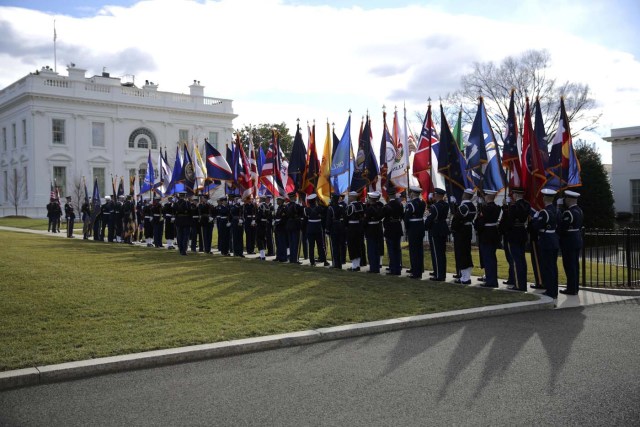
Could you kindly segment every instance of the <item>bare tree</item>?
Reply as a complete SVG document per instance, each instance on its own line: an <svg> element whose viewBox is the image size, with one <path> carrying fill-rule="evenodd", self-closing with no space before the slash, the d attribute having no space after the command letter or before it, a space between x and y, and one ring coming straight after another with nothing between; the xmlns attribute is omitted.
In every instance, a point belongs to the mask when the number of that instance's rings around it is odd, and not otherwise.
<svg viewBox="0 0 640 427"><path fill-rule="evenodd" d="M591 96L591 91L588 84L573 82L560 82L550 75L549 69L551 61L550 53L545 50L529 50L518 56L509 56L499 64L492 62L474 63L472 72L462 77L460 90L448 96L447 103L450 108L455 108L457 113L459 106L462 106L465 122L472 122L477 108L478 96L483 96L488 115L496 134L503 136L503 132L506 127L508 113L510 90L515 89L515 99L518 117L521 122L525 107L525 100L527 96L533 101L539 98L547 135L552 135L558 127L560 96L564 96L568 117L572 125L572 131L575 137L581 132L594 129L601 115L594 111L595 101ZM522 122L518 128L523 129Z"/></svg>
<svg viewBox="0 0 640 427"><path fill-rule="evenodd" d="M21 203L25 198L26 182L26 178L16 169L14 169L8 180L8 200L15 209L15 215L18 216L18 208Z"/></svg>
<svg viewBox="0 0 640 427"><path fill-rule="evenodd" d="M73 181L72 188L72 204L77 215L80 213L81 207L84 202L85 195L84 186L84 182L82 178L76 176Z"/></svg>

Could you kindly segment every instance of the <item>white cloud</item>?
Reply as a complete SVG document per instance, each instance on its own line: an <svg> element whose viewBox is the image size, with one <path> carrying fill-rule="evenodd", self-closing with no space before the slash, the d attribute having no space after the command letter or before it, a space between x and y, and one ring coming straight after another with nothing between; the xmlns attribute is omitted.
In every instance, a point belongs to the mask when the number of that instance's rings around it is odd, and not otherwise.
<svg viewBox="0 0 640 427"><path fill-rule="evenodd" d="M417 6L365 10L358 7L341 7L288 5L276 0L243 0L197 1L146 0L129 7L104 7L96 16L84 18L51 15L27 9L0 7L3 21L8 23L21 44L40 47L27 57L19 58L0 49L0 86L6 86L39 66L52 63L52 22L55 17L58 31L59 65L73 62L97 74L105 65L113 75L136 74L137 82L147 79L160 83L160 90L184 92L194 79L202 81L207 95L235 99L236 125L285 121L293 130L296 118L323 123L329 118L341 132L349 108L354 110L354 122L369 109L374 119L374 139L380 139L381 105L400 106L406 98L408 111L425 110L428 96L435 100L456 88L460 78L474 61L499 61L507 55L516 55L525 50L545 48L551 52L554 70L560 78L589 83L604 113L599 133L606 137L609 128L636 125L640 90L640 63L632 55L590 42L569 33L563 26L547 26L541 21L523 22L524 13L520 8L518 24L471 15L448 13L437 7ZM544 11L533 8L532 16L542 16ZM122 52L136 53L123 59Z"/></svg>

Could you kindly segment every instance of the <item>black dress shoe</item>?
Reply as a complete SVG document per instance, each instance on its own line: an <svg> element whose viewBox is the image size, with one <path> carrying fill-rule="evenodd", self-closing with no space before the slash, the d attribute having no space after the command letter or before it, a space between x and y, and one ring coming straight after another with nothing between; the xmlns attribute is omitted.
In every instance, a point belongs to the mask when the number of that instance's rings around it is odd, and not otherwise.
<svg viewBox="0 0 640 427"><path fill-rule="evenodd" d="M414 279L422 279L422 276L412 274L408 276L409 278Z"/></svg>
<svg viewBox="0 0 640 427"><path fill-rule="evenodd" d="M291 264L300 265L303 263L299 261L290 261Z"/></svg>
<svg viewBox="0 0 640 427"><path fill-rule="evenodd" d="M530 288L535 289L547 289L544 286L536 284L532 284L534 285L530 285Z"/></svg>
<svg viewBox="0 0 640 427"><path fill-rule="evenodd" d="M455 279L460 279L461 277L462 276L458 274L454 274L452 277Z"/></svg>
<svg viewBox="0 0 640 427"><path fill-rule="evenodd" d="M465 285L469 285L471 284L471 280L466 280L468 281L460 281L460 284Z"/></svg>
<svg viewBox="0 0 640 427"><path fill-rule="evenodd" d="M577 295L577 292L572 292L568 290L560 290L559 293L566 295L575 295L573 296Z"/></svg>
<svg viewBox="0 0 640 427"><path fill-rule="evenodd" d="M551 294L547 292L545 292L541 294L544 295L554 299L557 299L557 295L555 296L554 296Z"/></svg>
<svg viewBox="0 0 640 427"><path fill-rule="evenodd" d="M486 283L483 283L483 284L479 286L485 288L498 288L498 285L490 285Z"/></svg>
<svg viewBox="0 0 640 427"><path fill-rule="evenodd" d="M516 284L512 282L508 280L506 281L501 282L505 285L514 285Z"/></svg>
<svg viewBox="0 0 640 427"><path fill-rule="evenodd" d="M481 282L485 282L486 280L486 276L481 276L480 278L479 276L477 280Z"/></svg>
<svg viewBox="0 0 640 427"><path fill-rule="evenodd" d="M441 282L445 281L445 278L439 278L433 277L428 280L430 280L436 282Z"/></svg>
<svg viewBox="0 0 640 427"><path fill-rule="evenodd" d="M351 271L360 271L360 267L350 267L346 270Z"/></svg>
<svg viewBox="0 0 640 427"><path fill-rule="evenodd" d="M326 267L330 265L330 263L326 261L324 261L323 263L323 267L324 266Z"/></svg>
<svg viewBox="0 0 640 427"><path fill-rule="evenodd" d="M462 279L456 278L454 281L455 284L461 284L462 281L460 280Z"/></svg>

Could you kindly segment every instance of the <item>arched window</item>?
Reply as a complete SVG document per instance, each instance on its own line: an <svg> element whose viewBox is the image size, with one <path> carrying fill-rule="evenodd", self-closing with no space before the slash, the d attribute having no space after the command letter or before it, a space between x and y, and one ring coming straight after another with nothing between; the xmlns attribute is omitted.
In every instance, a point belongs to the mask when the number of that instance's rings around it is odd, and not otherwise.
<svg viewBox="0 0 640 427"><path fill-rule="evenodd" d="M150 148L155 151L158 147L157 141L155 136L149 129L145 128L138 128L131 133L128 144L129 148L139 148L146 149Z"/></svg>

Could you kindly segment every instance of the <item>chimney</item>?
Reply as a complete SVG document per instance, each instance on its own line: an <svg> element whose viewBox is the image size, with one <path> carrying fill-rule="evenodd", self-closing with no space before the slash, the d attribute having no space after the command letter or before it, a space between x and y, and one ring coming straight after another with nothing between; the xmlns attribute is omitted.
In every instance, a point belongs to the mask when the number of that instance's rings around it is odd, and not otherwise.
<svg viewBox="0 0 640 427"><path fill-rule="evenodd" d="M190 95L193 96L203 97L204 95L204 86L200 86L200 81L194 80L192 85L189 86L190 90Z"/></svg>
<svg viewBox="0 0 640 427"><path fill-rule="evenodd" d="M86 70L84 69L78 68L74 63L70 63L67 67L68 75L70 80L79 81L84 80L85 78L85 74Z"/></svg>

